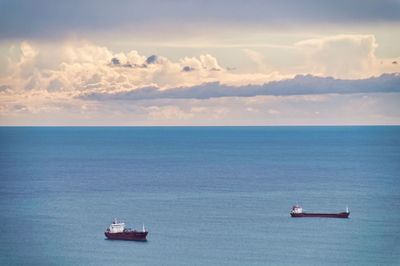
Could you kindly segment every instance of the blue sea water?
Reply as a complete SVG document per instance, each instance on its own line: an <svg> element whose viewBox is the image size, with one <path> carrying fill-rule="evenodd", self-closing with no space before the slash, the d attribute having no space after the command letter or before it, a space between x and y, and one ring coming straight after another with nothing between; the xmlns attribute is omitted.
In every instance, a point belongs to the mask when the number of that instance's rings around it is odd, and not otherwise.
<svg viewBox="0 0 400 266"><path fill-rule="evenodd" d="M0 128L0 265L400 265L400 127L375 127L6 127ZM149 231L147 243L105 240L104 232L115 217L123 221L130 227L140 229L143 222ZM298 202L306 211L341 212L349 205L350 219L309 218L290 218L289 211Z"/></svg>

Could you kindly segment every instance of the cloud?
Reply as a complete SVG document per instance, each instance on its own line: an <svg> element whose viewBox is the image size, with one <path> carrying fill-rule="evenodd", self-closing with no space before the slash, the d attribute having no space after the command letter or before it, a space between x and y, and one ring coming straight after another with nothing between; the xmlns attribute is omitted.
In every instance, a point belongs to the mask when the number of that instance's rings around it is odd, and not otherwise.
<svg viewBox="0 0 400 266"><path fill-rule="evenodd" d="M172 88L167 90L161 90L156 87L149 87L141 88L125 92L111 93L91 93L78 96L78 98L86 100L108 101L109 100L127 100L162 99L164 98L171 99L192 98L197 99L204 99L224 97L251 97L259 95L285 96L292 95L346 94L363 93L379 93L400 92L400 73L393 74L384 74L379 77L357 80L344 80L327 77L318 77L310 75L299 75L292 79L270 82L263 85L229 86L218 82L206 83L197 86Z"/></svg>
<svg viewBox="0 0 400 266"><path fill-rule="evenodd" d="M354 0L350 2L345 0L337 0L328 4L323 1L316 0L294 1L268 1L250 0L245 2L240 0L203 1L171 1L143 0L133 1L117 0L112 2L103 0L88 0L79 2L79 6L73 1L64 1L55 5L52 0L25 1L23 5L18 1L10 0L2 0L0 11L0 38L18 38L62 36L71 32L86 33L96 31L114 31L122 28L131 29L152 23L156 26L168 24L174 30L182 27L182 21L191 21L195 24L194 28L204 21L210 21L215 28L216 22L223 24L230 24L271 25L275 26L279 25L337 23L347 24L352 23L399 21L400 6L397 1L376 1ZM97 12L92 12L94 7Z"/></svg>
<svg viewBox="0 0 400 266"><path fill-rule="evenodd" d="M259 71L262 72L267 72L267 68L264 60L265 60L263 55L258 52L255 51L250 49L243 49L247 56L249 56L252 61L257 65Z"/></svg>
<svg viewBox="0 0 400 266"><path fill-rule="evenodd" d="M311 64L296 73L311 73L312 75L295 75L296 72L281 73L275 70L266 73L261 71L248 73L241 71L239 61L237 71L229 71L212 55L207 53L192 57L183 57L173 61L161 55L147 57L135 51L114 53L109 48L80 40L44 45L40 43L23 42L13 50L21 49L19 55L8 57L8 66L0 76L0 118L5 120L24 116L29 121L37 114L36 121L41 121L39 113L51 121L51 114L79 119L101 118L103 113L108 112L108 121L112 121L121 112L128 116L129 111L136 114L143 121L162 121L155 118L164 116L169 121L188 121L197 119L219 121L221 117L234 115L243 118L243 124L249 119L243 115L239 116L240 110L233 112L229 102L242 100L244 106L240 111L253 115L276 117L287 115L287 109L276 106L268 106L271 98L291 99L291 104L306 102L310 104L318 103L333 95L365 94L399 92L399 74L389 74L381 75L384 70L388 72L399 72L398 65L392 63L400 58L377 59L374 54L375 38L363 36L331 36L331 38L315 39L297 43L292 49L308 56L310 62L314 60L318 68L314 71ZM334 68L329 62L318 61L316 54L325 51L331 51L330 59L335 57L334 53L339 43L354 50L365 47L364 53L353 55L361 62L373 62L366 68L360 68L363 64L354 62L351 69L376 75L360 79L354 74L353 79L340 78L341 73ZM325 73L338 73L337 77L327 78ZM312 110L312 114L319 113L323 117L320 105L318 110ZM376 61L380 67L374 72L369 69L377 67ZM207 108L202 106L203 102L211 103ZM13 106L25 106L18 110ZM185 102L194 104L183 106ZM250 102L256 99L257 104Z"/></svg>
<svg viewBox="0 0 400 266"><path fill-rule="evenodd" d="M23 105L15 105L14 104L13 109L17 111L22 111L26 110L26 107Z"/></svg>
<svg viewBox="0 0 400 266"><path fill-rule="evenodd" d="M5 85L1 85L3 86L0 86L0 92L7 91L5 90L9 89L9 86Z"/></svg>
<svg viewBox="0 0 400 266"><path fill-rule="evenodd" d="M272 81L277 81L294 77L298 73L311 74L315 76L329 76L342 79L363 79L387 73L400 72L398 64L392 64L399 58L376 58L375 51L377 44L374 35L339 35L322 38L305 40L297 43L292 48L307 57L307 62L295 72L288 72L284 74L272 69L266 69L262 54L248 49L244 52L258 64L260 69L256 72L248 73L238 71L230 71L221 66L216 57L209 54L202 54L197 57L184 57L174 62L165 57L153 55L146 57L133 50L127 53L114 53L106 47L95 45L85 41L71 41L51 48L32 45L23 41L20 46L22 56L17 60L10 60L6 76L0 77L0 86L7 86L7 91L26 90L32 90L39 91L46 90L54 95L59 92L69 93L72 97L84 94L108 94L129 92L141 88L155 87L162 91L167 90L171 93L175 91L187 91L179 88L189 88L198 86L200 91L204 91L204 84L218 83L219 93L223 90L234 91L240 95L247 93L240 91L240 87L249 86L249 93L253 92L257 87ZM212 93L206 92L204 97L209 97Z"/></svg>
<svg viewBox="0 0 400 266"><path fill-rule="evenodd" d="M155 63L157 60L157 56L156 55L152 55L150 56L146 59L146 63L149 64Z"/></svg>
<svg viewBox="0 0 400 266"><path fill-rule="evenodd" d="M372 73L375 69L377 62L375 55L375 50L378 46L375 37L372 35L337 35L317 39L313 39L301 41L295 44L308 58L307 67L314 73L319 73L323 75L333 76L343 78L359 78L361 74L364 77L370 76L376 73Z"/></svg>
<svg viewBox="0 0 400 266"><path fill-rule="evenodd" d="M186 112L182 110L177 106L161 106L163 107L155 106L151 106L146 108L148 111L149 118L154 121L164 121L188 120L192 118L193 118L193 114L190 112Z"/></svg>
<svg viewBox="0 0 400 266"><path fill-rule="evenodd" d="M204 55L201 55L200 57L200 61L203 68L209 70L213 71L217 71L221 70L221 68L218 63L216 58L208 54Z"/></svg>
<svg viewBox="0 0 400 266"><path fill-rule="evenodd" d="M119 59L114 57L114 58L111 59L112 63L115 65L120 65L120 63Z"/></svg>
<svg viewBox="0 0 400 266"><path fill-rule="evenodd" d="M125 55L122 56L126 59L123 60L127 63L121 64L121 60L115 57L114 56L111 60L111 66L114 66L128 68L133 68L133 66L127 59ZM135 64L134 66L137 67L141 67L143 66L139 66Z"/></svg>
<svg viewBox="0 0 400 266"><path fill-rule="evenodd" d="M269 113L267 114L276 115L280 114L280 111L274 109L269 109L267 112Z"/></svg>
<svg viewBox="0 0 400 266"><path fill-rule="evenodd" d="M0 76L0 86L13 92L28 90L34 90L38 92L45 90L53 93L68 92L72 95L77 94L83 91L89 92L102 91L123 91L150 86L155 86L162 89L179 86L189 86L217 80L223 78L223 72L216 76L215 69L222 70L215 58L210 55L202 55L198 58L186 58L177 62L173 62L162 56L151 56L147 57L139 55L137 51L132 51L126 54L122 53L114 54L105 47L97 46L84 41L76 41L45 49L51 52L41 52L41 48L37 48L23 41L20 46L21 56L16 60L10 60L6 71L7 75ZM182 70L190 73L191 75L182 75ZM191 74L195 68L197 73Z"/></svg>
<svg viewBox="0 0 400 266"><path fill-rule="evenodd" d="M182 70L184 72L188 72L193 71L196 69L189 66L184 66Z"/></svg>
<svg viewBox="0 0 400 266"><path fill-rule="evenodd" d="M21 45L21 51L24 58L29 59L34 58L38 53L39 52L26 42L22 42Z"/></svg>

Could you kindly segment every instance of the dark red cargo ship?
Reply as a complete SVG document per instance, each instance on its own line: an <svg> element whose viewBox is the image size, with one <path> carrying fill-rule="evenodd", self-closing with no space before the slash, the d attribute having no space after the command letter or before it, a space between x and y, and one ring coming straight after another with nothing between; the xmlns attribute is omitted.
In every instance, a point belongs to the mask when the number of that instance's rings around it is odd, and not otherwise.
<svg viewBox="0 0 400 266"><path fill-rule="evenodd" d="M147 241L147 237L148 231L145 230L144 225L142 231L131 230L130 228L125 228L125 223L117 223L116 218L114 221L107 230L106 229L105 235L108 239L119 240L143 241Z"/></svg>
<svg viewBox="0 0 400 266"><path fill-rule="evenodd" d="M348 217L350 213L347 207L345 212L337 213L307 213L303 212L303 208L297 205L295 207L294 205L290 213L292 217L317 217L336 218L348 218Z"/></svg>

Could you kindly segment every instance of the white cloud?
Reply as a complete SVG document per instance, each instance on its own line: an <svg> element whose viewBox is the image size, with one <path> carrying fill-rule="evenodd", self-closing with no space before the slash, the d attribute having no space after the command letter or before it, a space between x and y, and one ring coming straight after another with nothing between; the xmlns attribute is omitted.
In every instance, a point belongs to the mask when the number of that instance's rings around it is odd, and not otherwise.
<svg viewBox="0 0 400 266"><path fill-rule="evenodd" d="M200 58L200 62L201 62L203 67L208 70L212 70L217 71L221 70L221 68L218 63L215 57L212 56L208 54L204 55L201 55Z"/></svg>
<svg viewBox="0 0 400 266"><path fill-rule="evenodd" d="M193 114L184 111L177 106L161 106L163 107L155 106L151 106L146 109L150 112L148 114L150 119L154 121L162 122L186 120L193 118Z"/></svg>
<svg viewBox="0 0 400 266"><path fill-rule="evenodd" d="M35 57L38 53L39 52L26 42L22 42L21 45L21 50L23 57L21 61L23 61L31 59Z"/></svg>
<svg viewBox="0 0 400 266"><path fill-rule="evenodd" d="M276 115L280 114L280 111L273 109L268 109L267 113L268 112L269 113L267 114Z"/></svg>
<svg viewBox="0 0 400 266"><path fill-rule="evenodd" d="M250 49L243 49L247 56L249 56L252 61L257 65L259 73L260 72L264 72L262 73L268 72L268 69L265 63L265 59L263 55L260 53Z"/></svg>
<svg viewBox="0 0 400 266"><path fill-rule="evenodd" d="M305 53L308 60L305 67L309 73L313 73L317 75L328 76L333 76L338 78L353 79L366 78L375 75L379 75L384 73L383 68L387 72L395 72L400 70L395 66L390 64L393 58L383 59L378 59L375 55L375 51L378 46L374 35L337 35L315 39L311 39L298 42L295 45L301 53Z"/></svg>
<svg viewBox="0 0 400 266"><path fill-rule="evenodd" d="M252 121L245 113L260 122L265 117L284 117L289 113L302 113L298 110L291 111L290 105L315 104L329 103L330 94L355 93L398 92L400 76L395 74L375 78L359 80L342 80L311 76L298 76L294 78L294 73L283 75L277 71L267 71L263 62L262 54L248 49L247 54L260 64L258 73L241 73L224 69L215 57L207 53L198 56L186 57L173 61L161 55L156 55L156 59L151 63L147 62L148 56L142 55L135 51L114 53L110 49L84 41L72 41L61 44L46 45L24 42L20 44L20 58L9 59L9 64L4 74L0 76L0 116L3 121L13 118L40 121L37 117L44 116L50 121L52 116L88 122L92 118L104 116L107 121L116 121L130 113L140 121L152 121L156 124L166 121L186 124L199 120L202 124L213 123L217 124L225 118L234 122L236 117L245 124ZM371 35L342 35L304 41L296 44L293 49L307 55L308 63L302 70L306 73L354 78L379 74L383 71L392 72L400 71L399 64L393 64L394 60L400 62L400 58L378 59L375 55L376 39ZM314 110L303 113L322 116L323 111L319 105L318 111ZM232 107L231 102L240 102L241 108ZM272 104L278 100L285 108ZM192 105L182 105L183 100ZM156 104L161 101L167 101L160 105Z"/></svg>
<svg viewBox="0 0 400 266"><path fill-rule="evenodd" d="M163 90L183 86L193 86L208 82L222 81L227 84L254 83L261 83L276 77L271 75L255 74L231 74L220 66L216 58L208 54L190 58L186 57L176 62L171 61L164 56L157 56L157 60L151 64L146 63L147 57L140 54L134 50L127 53L113 53L105 47L95 45L88 42L75 40L60 44L48 45L33 45L23 41L20 46L21 52L20 58L16 60L10 60L6 71L7 75L0 78L0 86L3 88L0 95L2 101L12 101L16 104L30 106L46 102L50 104L54 102L73 101L74 97L87 93L114 93L130 91L140 88L154 86ZM183 72L183 69L188 66L194 71Z"/></svg>

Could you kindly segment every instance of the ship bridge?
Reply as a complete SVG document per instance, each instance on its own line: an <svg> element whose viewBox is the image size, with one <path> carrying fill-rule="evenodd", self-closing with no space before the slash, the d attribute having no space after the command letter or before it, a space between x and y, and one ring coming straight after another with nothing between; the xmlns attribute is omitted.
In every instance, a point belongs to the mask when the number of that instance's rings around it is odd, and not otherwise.
<svg viewBox="0 0 400 266"><path fill-rule="evenodd" d="M117 223L117 221L118 220L114 219L114 222L110 225L109 230L110 233L119 233L124 232L125 227L125 223Z"/></svg>

